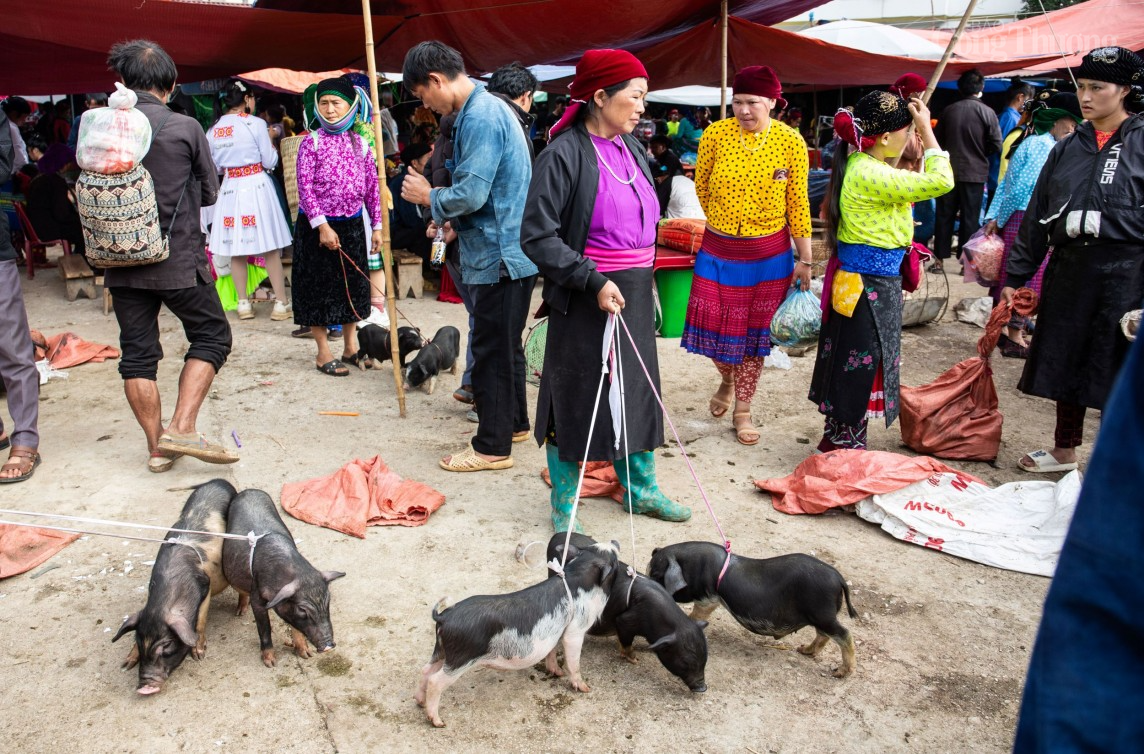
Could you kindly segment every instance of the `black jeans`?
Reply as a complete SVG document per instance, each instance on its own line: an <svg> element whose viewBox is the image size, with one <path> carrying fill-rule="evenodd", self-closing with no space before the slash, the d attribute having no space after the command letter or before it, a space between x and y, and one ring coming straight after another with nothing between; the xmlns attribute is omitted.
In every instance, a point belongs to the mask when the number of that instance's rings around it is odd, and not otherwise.
<svg viewBox="0 0 1144 754"><path fill-rule="evenodd" d="M161 306L165 305L180 321L190 345L183 360L194 358L210 363L216 372L223 366L231 350L232 340L230 327L214 285L200 282L190 288L156 290L125 287L111 287L113 307L120 327L120 342L122 354L119 363L119 371L123 379L141 378L155 380L159 361L163 358L158 318Z"/></svg>
<svg viewBox="0 0 1144 754"><path fill-rule="evenodd" d="M473 312L472 349L475 363L472 376L474 397L479 416L478 430L472 441L473 450L487 455L506 456L511 455L512 433L530 429L525 388L526 366L522 340L522 332L528 316L536 275L514 280L504 276L496 284L474 285L476 292Z"/></svg>
<svg viewBox="0 0 1144 754"><path fill-rule="evenodd" d="M954 222L960 211L961 220L958 233L960 258L960 249L980 227L980 220L984 191L984 182L970 183L957 182L951 192L937 198L935 225L934 250L937 257L942 260L951 258Z"/></svg>

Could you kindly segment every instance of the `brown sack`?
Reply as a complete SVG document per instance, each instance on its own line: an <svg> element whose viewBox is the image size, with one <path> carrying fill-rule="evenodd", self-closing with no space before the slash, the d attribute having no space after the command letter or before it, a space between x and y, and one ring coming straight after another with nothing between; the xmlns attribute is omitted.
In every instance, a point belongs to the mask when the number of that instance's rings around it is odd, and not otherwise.
<svg viewBox="0 0 1144 754"><path fill-rule="evenodd" d="M998 408L998 400L989 359L1013 309L1026 317L1036 311L1036 294L1023 287L1014 296L1013 305L999 304L993 311L984 334L978 342L978 356L959 362L929 384L914 388L902 385L900 393L901 410L900 414L902 437L906 445L917 452L949 459L991 461L996 458L1000 445L1003 417Z"/></svg>

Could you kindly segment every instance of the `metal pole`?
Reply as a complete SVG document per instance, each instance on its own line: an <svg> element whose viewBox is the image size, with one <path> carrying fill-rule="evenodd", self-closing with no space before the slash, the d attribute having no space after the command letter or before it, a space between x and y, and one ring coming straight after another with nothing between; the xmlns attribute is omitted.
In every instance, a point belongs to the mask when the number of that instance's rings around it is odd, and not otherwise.
<svg viewBox="0 0 1144 754"><path fill-rule="evenodd" d="M728 70L728 0L722 0L721 5L721 83L720 116L721 120L727 118L727 92Z"/></svg>
<svg viewBox="0 0 1144 754"><path fill-rule="evenodd" d="M365 32L365 54L370 85L370 93L373 111L372 121L377 149L377 166L381 209L382 259L386 302L390 325L391 357L400 418L406 417L406 403L400 361L398 339L398 322L394 291L396 287L393 278L392 253L387 203L385 199L387 194L385 169L384 138L380 115L374 41L370 0L362 0L362 7ZM371 292L379 286L373 285L377 271L371 271Z"/></svg>
<svg viewBox="0 0 1144 754"><path fill-rule="evenodd" d="M940 80L958 42L979 0L970 0L957 28L952 36L942 57L933 72L922 98L923 102L928 104ZM897 168L901 156L899 155L890 163L892 167ZM907 132L907 139L913 135L914 126L912 122Z"/></svg>

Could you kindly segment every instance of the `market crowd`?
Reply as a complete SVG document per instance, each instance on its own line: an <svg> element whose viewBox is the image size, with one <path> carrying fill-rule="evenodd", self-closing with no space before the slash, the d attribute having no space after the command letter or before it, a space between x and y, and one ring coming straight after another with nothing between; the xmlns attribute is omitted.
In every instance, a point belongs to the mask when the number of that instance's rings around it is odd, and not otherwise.
<svg viewBox="0 0 1144 754"><path fill-rule="evenodd" d="M422 42L406 54L402 84L418 105L402 109L388 90L381 99L382 139L375 139L366 77L354 74L323 80L302 93L300 114L235 79L222 86L204 119L197 104L176 97L177 66L158 44L138 39L115 45L107 62L153 135L141 164L154 184L159 228L170 255L156 263L113 267L103 272L120 326L124 393L146 439L150 471L165 472L182 456L229 464L239 456L196 429L201 404L235 344L227 311L251 320L260 301L271 303L271 320L294 320L294 335L314 340L314 367L325 376L345 377L360 361L357 327L384 320L368 270L377 269L385 213L395 245L421 257L427 284L459 298L468 313L464 376L453 397L471 405L476 431L469 445L440 459L441 469L462 473L510 468L513 444L532 438L547 452L554 527L567 526L580 461L611 461L641 514L683 521L691 512L659 490L652 451L663 442L662 414L651 390L630 391L624 419L612 416L616 401L597 394L599 345L614 314L622 317L618 369L629 386L644 383L641 360L659 391L652 290L658 224L687 217L704 228L680 345L712 362L713 390L706 407L714 417L729 416L738 443L759 443L751 408L772 343L771 320L793 288L810 289L814 214L822 223L830 255L823 284L819 342L808 398L824 420L818 452L865 448L870 420L892 424L899 414L903 288L920 275L942 273L956 253L969 266L974 239L997 236L1005 249L993 300L1007 306L1018 288L1031 287L1041 298L1036 324L1014 312L1000 341L1003 355L1026 359L1019 390L1056 403L1053 443L1020 458L1021 470L1039 472L1074 469L1086 411L1103 409L1129 347L1119 321L1144 300L1140 216L1125 201L1138 195L1142 60L1112 46L1091 51L1075 71L1076 91L1041 90L1014 78L1000 116L982 101L983 76L970 70L958 79L959 99L933 116L919 95L927 82L912 73L836 112L823 158L831 168L820 210L812 215L808 184L811 168L801 110L789 106L774 68L748 65L734 76L730 118L712 121L708 109L648 111L649 75L637 57L621 50L591 50L581 57L568 96L536 106L536 76L517 62L474 84L458 51L438 42ZM99 92L85 97L91 125L62 106L36 108L18 96L5 99L0 137L0 180L24 201L29 233L70 242L79 252L104 240L82 229L76 176L108 100ZM14 425L0 439L11 452L0 482L27 480L39 464L35 372L9 231L0 233L4 297L0 362ZM164 306L181 321L189 343L169 423L161 422L159 313ZM537 406L527 406L522 335L537 278L542 278L548 337Z"/></svg>

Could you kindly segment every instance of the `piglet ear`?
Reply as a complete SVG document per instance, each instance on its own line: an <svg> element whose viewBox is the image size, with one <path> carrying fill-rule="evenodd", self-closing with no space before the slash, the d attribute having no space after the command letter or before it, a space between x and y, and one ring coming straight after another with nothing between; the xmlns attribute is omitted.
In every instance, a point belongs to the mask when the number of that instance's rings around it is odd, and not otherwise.
<svg viewBox="0 0 1144 754"><path fill-rule="evenodd" d="M140 614L141 613L137 612L125 618L119 629L112 639L113 643L126 633L137 630Z"/></svg>
<svg viewBox="0 0 1144 754"><path fill-rule="evenodd" d="M173 630L182 642L188 646L194 647L198 641L198 637L197 633L187 618L183 616L178 616L168 619L168 626Z"/></svg>
<svg viewBox="0 0 1144 754"><path fill-rule="evenodd" d="M618 540L611 540L611 544L617 553L621 552L620 551L620 544Z"/></svg>
<svg viewBox="0 0 1144 754"><path fill-rule="evenodd" d="M663 584L668 593L673 595L687 586L682 570L675 558L671 558L664 576L664 580Z"/></svg>
<svg viewBox="0 0 1144 754"><path fill-rule="evenodd" d="M322 571L321 574L322 578L328 583L333 581L346 575L344 572L330 571Z"/></svg>
<svg viewBox="0 0 1144 754"><path fill-rule="evenodd" d="M674 632L659 639L648 647L649 650L654 651L658 649L665 648L676 642L677 638Z"/></svg>
<svg viewBox="0 0 1144 754"><path fill-rule="evenodd" d="M273 599L267 603L267 609L271 609L292 596L296 593L300 585L297 579L283 586Z"/></svg>
<svg viewBox="0 0 1144 754"><path fill-rule="evenodd" d="M695 622L702 631L709 625L707 621L703 620L696 620Z"/></svg>

